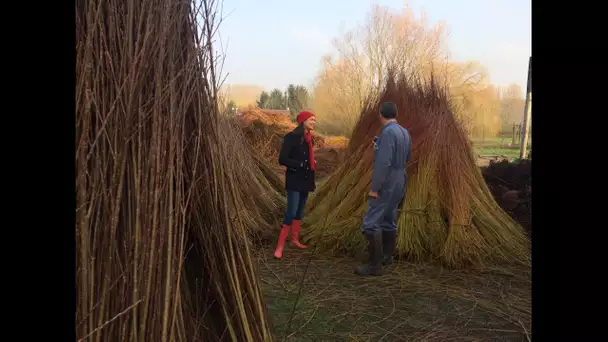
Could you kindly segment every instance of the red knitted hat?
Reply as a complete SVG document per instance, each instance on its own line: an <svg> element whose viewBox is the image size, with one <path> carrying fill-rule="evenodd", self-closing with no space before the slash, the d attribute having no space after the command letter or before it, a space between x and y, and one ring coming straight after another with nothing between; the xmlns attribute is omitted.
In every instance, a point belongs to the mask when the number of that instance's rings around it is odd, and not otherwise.
<svg viewBox="0 0 608 342"><path fill-rule="evenodd" d="M297 124L301 124L311 117L315 116L315 114L311 112L307 111L302 111L297 115L296 120L299 123Z"/></svg>

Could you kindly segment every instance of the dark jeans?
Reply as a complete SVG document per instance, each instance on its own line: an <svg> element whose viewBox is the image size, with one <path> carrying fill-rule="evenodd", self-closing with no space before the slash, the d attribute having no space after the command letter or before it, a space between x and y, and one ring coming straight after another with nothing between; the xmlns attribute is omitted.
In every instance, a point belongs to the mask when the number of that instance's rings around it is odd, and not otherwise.
<svg viewBox="0 0 608 342"><path fill-rule="evenodd" d="M309 192L287 191L287 205L286 212L284 217L283 224L291 225L292 220L301 220L303 215L304 208L308 197Z"/></svg>

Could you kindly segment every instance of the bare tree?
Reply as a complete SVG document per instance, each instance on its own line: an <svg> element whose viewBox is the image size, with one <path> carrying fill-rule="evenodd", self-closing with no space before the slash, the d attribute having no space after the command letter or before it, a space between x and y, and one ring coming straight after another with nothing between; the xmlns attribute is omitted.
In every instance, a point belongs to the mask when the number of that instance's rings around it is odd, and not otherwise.
<svg viewBox="0 0 608 342"><path fill-rule="evenodd" d="M356 66L349 60L343 60L333 63L329 57L324 58L324 66L318 77L316 86L313 94L314 98L313 107L316 113L322 117L319 125L319 129L328 134L339 135L349 135L357 120L363 104L366 94L368 88L368 84L364 74L357 72Z"/></svg>
<svg viewBox="0 0 608 342"><path fill-rule="evenodd" d="M337 52L337 58L324 57L321 70L318 76L314 91L314 109L321 118L319 128L330 134L349 135L357 120L366 99L376 94L385 82L389 68L408 76L414 76L428 81L432 75L435 82L439 82L450 89L456 116L472 136L484 137L496 135L500 129L500 105L497 89L490 84L487 70L477 61L452 62L448 58L448 51L445 43L446 31L444 24L429 25L423 12L418 16L407 6L400 12L385 7L374 5L363 24L334 39L333 44Z"/></svg>
<svg viewBox="0 0 608 342"><path fill-rule="evenodd" d="M511 84L502 90L501 99L501 118L504 129L510 128L511 125L520 123L521 122L525 105L522 88L517 84Z"/></svg>
<svg viewBox="0 0 608 342"><path fill-rule="evenodd" d="M445 29L441 23L430 27L423 13L417 18L411 8L406 7L401 11L396 11L386 7L374 5L364 23L334 39L333 44L337 52L337 58L324 57L321 71L318 76L314 92L315 102L315 109L320 116L329 120L321 120L320 126L334 132L350 133L360 113L365 99L376 94L385 80L388 70L392 68L397 71L403 71L409 75L414 75L438 61L447 58L444 47ZM338 124L344 125L341 129L336 128Z"/></svg>

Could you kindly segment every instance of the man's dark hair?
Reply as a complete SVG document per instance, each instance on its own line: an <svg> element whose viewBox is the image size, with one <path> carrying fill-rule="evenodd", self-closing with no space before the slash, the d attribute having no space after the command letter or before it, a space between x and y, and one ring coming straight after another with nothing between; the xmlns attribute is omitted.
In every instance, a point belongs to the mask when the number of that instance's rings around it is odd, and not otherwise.
<svg viewBox="0 0 608 342"><path fill-rule="evenodd" d="M385 102L380 105L380 110L379 108L380 113L384 118L391 119L396 118L397 114L397 107L395 103L389 102Z"/></svg>

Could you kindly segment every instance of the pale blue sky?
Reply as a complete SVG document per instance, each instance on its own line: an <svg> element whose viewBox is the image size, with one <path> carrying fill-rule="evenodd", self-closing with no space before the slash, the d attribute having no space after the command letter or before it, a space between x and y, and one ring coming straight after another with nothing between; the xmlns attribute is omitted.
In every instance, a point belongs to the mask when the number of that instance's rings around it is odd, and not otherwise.
<svg viewBox="0 0 608 342"><path fill-rule="evenodd" d="M373 4L385 5L395 9L402 9L406 1L400 0L223 0L225 21L219 27L226 57L223 74L229 73L226 84L256 84L268 89L277 87L283 89L290 83L311 85L319 69L322 55L332 52L331 39L344 30L352 28L363 22ZM531 54L531 0L409 0L408 4L417 13L423 7L430 22L445 21L449 31L449 48L452 58L458 60L478 60L489 70L492 83L499 85L517 83L525 90L528 58Z"/></svg>

